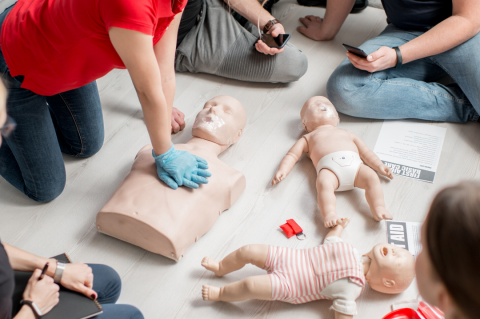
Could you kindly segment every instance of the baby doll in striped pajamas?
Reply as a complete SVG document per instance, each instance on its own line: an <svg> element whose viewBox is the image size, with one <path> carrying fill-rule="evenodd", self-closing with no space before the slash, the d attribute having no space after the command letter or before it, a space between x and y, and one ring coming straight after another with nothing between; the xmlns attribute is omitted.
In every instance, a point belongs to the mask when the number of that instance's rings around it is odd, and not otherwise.
<svg viewBox="0 0 480 319"><path fill-rule="evenodd" d="M360 296L366 281L372 289L388 294L396 294L405 290L411 283L415 275L415 259L406 249L384 243L374 246L372 250L361 257L358 252L353 246L342 241L340 237L343 230L350 221L346 218L341 218L327 235L323 244L312 248L304 249L285 248L266 245L247 245L231 253L219 262L206 257L202 261L202 266L213 272L218 276L222 276L242 268L249 263L266 270L269 274L259 276L249 277L240 281L221 287L203 285L202 294L204 300L232 302L249 299L276 300L294 304L299 304L322 299L333 300L332 308L335 312L335 319L343 319L352 318L356 313L356 299Z"/></svg>
<svg viewBox="0 0 480 319"><path fill-rule="evenodd" d="M365 190L365 195L374 219L378 221L384 219L392 219L391 214L386 210L383 192L377 172L393 180L393 174L390 168L384 164L374 152L357 136L351 132L337 127L340 120L334 105L324 96L316 96L309 99L304 105L300 113L303 125L307 133L295 143L283 159L272 181L272 185L281 182L290 172L303 153L308 154L316 168L317 176L316 186L317 190L317 199L324 222L325 227L329 228L335 226L339 218L336 213L336 201L335 192L350 190L357 187Z"/></svg>

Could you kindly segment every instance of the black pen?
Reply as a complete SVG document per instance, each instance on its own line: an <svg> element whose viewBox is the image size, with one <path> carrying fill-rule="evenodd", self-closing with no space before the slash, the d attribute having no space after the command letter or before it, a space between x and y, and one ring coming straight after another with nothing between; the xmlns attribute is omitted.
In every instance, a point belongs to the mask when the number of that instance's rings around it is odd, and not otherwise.
<svg viewBox="0 0 480 319"><path fill-rule="evenodd" d="M49 262L47 262L44 267L40 276L38 280L42 280L48 268L49 264Z"/></svg>

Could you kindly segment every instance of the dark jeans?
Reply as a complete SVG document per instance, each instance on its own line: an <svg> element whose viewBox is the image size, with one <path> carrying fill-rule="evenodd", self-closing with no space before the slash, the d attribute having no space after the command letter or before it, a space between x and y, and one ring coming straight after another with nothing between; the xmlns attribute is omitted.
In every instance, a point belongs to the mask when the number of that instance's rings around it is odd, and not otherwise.
<svg viewBox="0 0 480 319"><path fill-rule="evenodd" d="M8 89L7 112L17 123L17 128L2 144L0 151L0 175L15 187L37 202L48 202L60 195L64 188L66 180L66 176L62 153L76 157L88 157L97 153L103 144L104 134L103 117L96 83L93 82L77 89L51 96L42 96L21 87L21 77L12 77L0 50L0 74ZM0 16L0 30L4 20L11 7L5 10Z"/></svg>
<svg viewBox="0 0 480 319"><path fill-rule="evenodd" d="M94 281L93 290L97 292L98 296L98 302L103 306L103 313L95 318L100 319L142 319L144 318L141 312L133 306L122 304L115 304L120 295L121 289L121 279L115 270L108 266L97 264L88 264L92 269L94 277Z"/></svg>

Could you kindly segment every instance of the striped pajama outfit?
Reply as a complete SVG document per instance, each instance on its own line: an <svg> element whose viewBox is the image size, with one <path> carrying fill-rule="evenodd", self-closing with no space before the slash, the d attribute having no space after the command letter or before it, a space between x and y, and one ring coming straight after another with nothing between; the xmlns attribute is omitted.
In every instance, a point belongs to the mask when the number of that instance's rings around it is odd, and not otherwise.
<svg viewBox="0 0 480 319"><path fill-rule="evenodd" d="M322 295L322 290L334 282L341 279L346 278L361 287L363 287L365 283L362 264L356 259L353 246L339 240L334 242L328 242L322 245L307 249L297 249L281 247L269 246L268 256L265 266L270 278L272 286L272 300L277 300L294 304L299 304L322 299L330 299Z"/></svg>

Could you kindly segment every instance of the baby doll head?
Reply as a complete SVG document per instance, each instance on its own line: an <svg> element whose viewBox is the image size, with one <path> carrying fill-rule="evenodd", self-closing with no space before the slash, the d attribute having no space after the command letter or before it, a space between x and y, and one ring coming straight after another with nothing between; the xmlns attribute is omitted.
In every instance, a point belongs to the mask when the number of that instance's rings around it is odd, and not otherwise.
<svg viewBox="0 0 480 319"><path fill-rule="evenodd" d="M197 114L192 130L192 135L215 143L227 147L237 142L240 138L247 123L247 119L245 111L241 103L235 98L228 96L217 96L206 102L203 109Z"/></svg>
<svg viewBox="0 0 480 319"><path fill-rule="evenodd" d="M319 126L324 125L328 125L337 126L340 121L338 114L334 106L326 97L320 96L315 96L306 101L300 113L301 117L302 124L307 132L311 132Z"/></svg>
<svg viewBox="0 0 480 319"><path fill-rule="evenodd" d="M415 260L412 254L406 250L397 246L385 243L381 243L373 247L373 249L368 253L363 256L370 258L370 265L365 276L367 281L371 288L377 291L388 294L395 294L400 293L407 289L415 277Z"/></svg>

